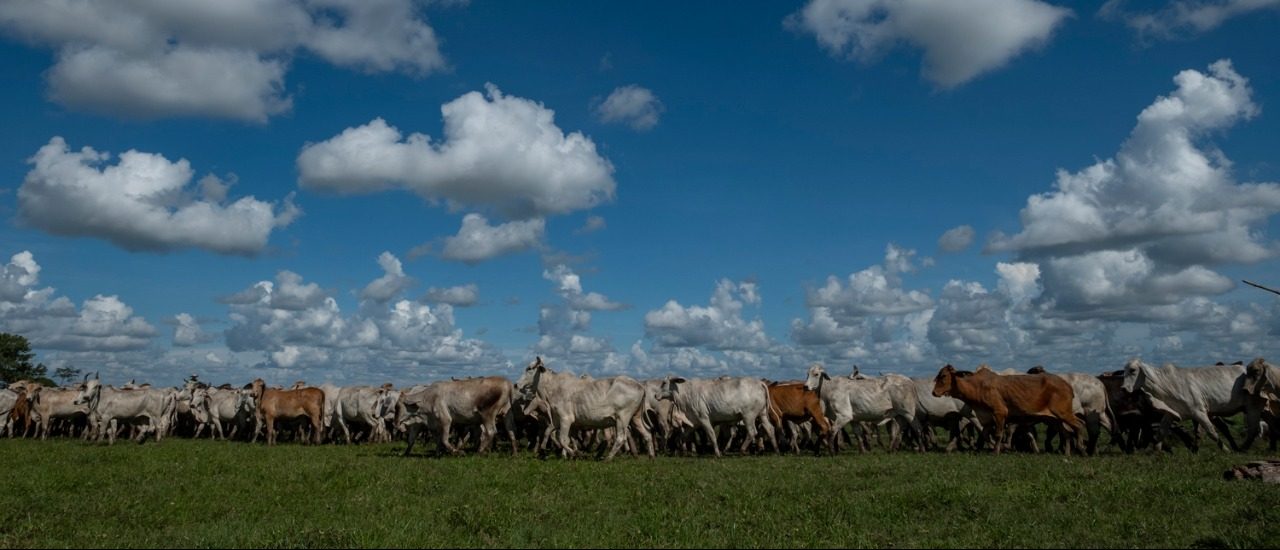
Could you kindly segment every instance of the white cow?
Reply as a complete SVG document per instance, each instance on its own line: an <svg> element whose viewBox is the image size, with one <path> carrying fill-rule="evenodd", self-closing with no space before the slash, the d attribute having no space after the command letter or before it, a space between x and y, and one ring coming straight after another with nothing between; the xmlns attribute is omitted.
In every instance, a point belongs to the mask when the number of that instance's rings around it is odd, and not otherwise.
<svg viewBox="0 0 1280 550"><path fill-rule="evenodd" d="M191 408L195 409L201 400L209 416L208 421L212 430L216 430L216 436L224 440L236 437L241 424L252 424L256 417L256 407L250 389L234 389L206 388L207 398L203 399L193 399ZM231 434L226 434L229 426Z"/></svg>
<svg viewBox="0 0 1280 550"><path fill-rule="evenodd" d="M19 399L25 398L14 391L6 388L0 391L0 437L13 430L12 429L12 420L10 416L12 411Z"/></svg>
<svg viewBox="0 0 1280 550"><path fill-rule="evenodd" d="M76 402L81 390L53 388L43 388L39 386L28 387L27 391L32 394L32 414L37 418L37 432L42 440L48 437L54 420L68 420L83 415L87 416L90 429L85 431L86 439L97 425L89 414L88 405Z"/></svg>
<svg viewBox="0 0 1280 550"><path fill-rule="evenodd" d="M177 390L138 389L125 390L102 386L99 379L86 380L84 389L80 391L73 404L87 404L92 424L97 426L97 440L101 440L105 431L108 435L109 444L113 444L116 436L115 422L122 421L133 423L144 417L148 422L148 426L139 432L136 438L140 443L148 433L154 433L157 441L161 440L175 409Z"/></svg>
<svg viewBox="0 0 1280 550"><path fill-rule="evenodd" d="M377 442L389 439L384 436L385 426L382 420L382 400L386 391L385 389L362 386L340 388L335 416L348 444L352 443L349 424L357 423L369 426L371 431L369 438L369 442Z"/></svg>
<svg viewBox="0 0 1280 550"><path fill-rule="evenodd" d="M776 455L780 452L769 414L771 406L767 385L761 379L745 377L739 378L724 377L713 380L699 379L687 380L681 377L667 376L661 387L660 399L673 401L673 415L677 413L683 416L697 428L701 428L711 444L717 457L722 456L715 429L716 424L728 424L732 426L742 423L748 435L741 445L740 451L745 452L750 444L756 441L756 427L758 421Z"/></svg>
<svg viewBox="0 0 1280 550"><path fill-rule="evenodd" d="M1065 373L1059 374L1053 373L1069 382L1073 390L1073 412L1084 420L1088 436L1086 449L1089 455L1095 454L1097 443L1100 433L1100 428L1104 428L1110 433L1115 433L1115 417L1110 407L1110 403L1105 385L1094 375L1078 373Z"/></svg>
<svg viewBox="0 0 1280 550"><path fill-rule="evenodd" d="M650 458L655 454L652 436L644 421L645 387L631 377L621 376L590 380L585 380L574 376L548 370L539 357L529 364L516 384L516 388L525 398L541 397L547 404L553 427L564 459L578 454L570 436L573 428L614 428L614 441L605 459L610 461L627 441L631 430L635 430L645 440Z"/></svg>
<svg viewBox="0 0 1280 550"><path fill-rule="evenodd" d="M844 377L831 378L820 364L815 363L808 369L805 384L806 389L819 392L827 416L831 419L833 433L838 434L847 423L867 421L879 423L888 420L897 420L905 428L909 427L918 435L923 433L923 429L916 417L918 406L915 384L908 377L892 374L876 378L856 380ZM900 442L900 433L895 432L890 446L890 450L896 450ZM924 451L922 437L916 437L918 450ZM835 438L832 438L833 452Z"/></svg>
<svg viewBox="0 0 1280 550"><path fill-rule="evenodd" d="M947 453L957 449L961 432L967 425L972 424L980 428L976 416L970 408L962 401L949 396L937 397L933 395L934 380L930 378L911 378L915 390L917 401L917 419L932 424L946 427L950 433L950 439L945 449ZM927 429L923 432L927 438L931 436L932 430Z"/></svg>
<svg viewBox="0 0 1280 550"><path fill-rule="evenodd" d="M397 426L402 426L409 431L408 445L403 455L410 455L421 425L437 433L441 450L460 455L461 451L451 443L451 429L458 426L479 426L481 431L478 451L483 454L487 451L497 433L497 422L501 417L509 438L513 456L518 452L518 444L515 440L513 418L510 412L513 402L513 387L508 379L494 376L437 382L415 391L399 395L399 403L392 409L401 411L396 422Z"/></svg>
<svg viewBox="0 0 1280 550"><path fill-rule="evenodd" d="M1148 395L1153 406L1165 414L1161 427L1161 439L1165 438L1173 421L1189 418L1197 422L1206 433L1225 450L1230 449L1216 429L1211 416L1229 416L1242 412L1246 414L1246 440L1242 449L1248 449L1258 434L1261 411L1261 402L1246 389L1246 368L1242 365L1219 365L1196 368L1180 368L1168 363L1162 367L1155 367L1135 358L1125 364L1123 389L1129 392L1142 391Z"/></svg>

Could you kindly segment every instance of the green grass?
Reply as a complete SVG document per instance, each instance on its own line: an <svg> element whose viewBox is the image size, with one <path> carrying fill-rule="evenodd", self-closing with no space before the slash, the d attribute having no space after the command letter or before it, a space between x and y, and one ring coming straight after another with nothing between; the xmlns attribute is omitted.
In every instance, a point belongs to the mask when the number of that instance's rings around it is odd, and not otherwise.
<svg viewBox="0 0 1280 550"><path fill-rule="evenodd" d="M1280 547L1280 486L1221 481L1222 470L1257 457L1218 452L1118 455L1068 459L1057 455L844 454L837 457L620 458L611 463L501 456L403 459L393 454L404 445L311 447L289 444L276 446L170 439L159 444L98 446L75 441L0 440L0 547L143 547L524 546L827 547L864 546Z"/></svg>

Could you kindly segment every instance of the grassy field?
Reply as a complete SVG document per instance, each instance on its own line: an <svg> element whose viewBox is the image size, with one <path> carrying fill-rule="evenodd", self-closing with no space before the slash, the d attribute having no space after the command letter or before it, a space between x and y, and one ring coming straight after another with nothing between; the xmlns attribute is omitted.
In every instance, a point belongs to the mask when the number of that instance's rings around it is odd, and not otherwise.
<svg viewBox="0 0 1280 550"><path fill-rule="evenodd" d="M1074 547L1280 547L1280 486L1221 481L1222 470L1257 456L1226 454L1213 449L1199 453L1119 455L1067 459L1056 455L845 454L838 457L621 458L611 463L503 456L440 458L395 456L403 446L277 446L169 439L160 444L96 446L74 441L0 440L0 547L124 547L541 546L807 547L857 546Z"/></svg>

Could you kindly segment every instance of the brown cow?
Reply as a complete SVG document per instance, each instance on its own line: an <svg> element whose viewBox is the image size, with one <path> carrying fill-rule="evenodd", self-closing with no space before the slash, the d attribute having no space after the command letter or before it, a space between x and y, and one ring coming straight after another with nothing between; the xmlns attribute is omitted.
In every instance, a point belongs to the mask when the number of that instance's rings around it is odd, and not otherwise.
<svg viewBox="0 0 1280 550"><path fill-rule="evenodd" d="M17 399L13 407L9 412L11 429L10 436L15 436L21 427L21 433L18 437L26 438L34 423L31 413L31 404L34 399L35 391L24 387L17 392Z"/></svg>
<svg viewBox="0 0 1280 550"><path fill-rule="evenodd" d="M831 446L831 432L830 425L823 412L821 399L817 392L805 389L803 382L770 382L767 387L770 399L769 419L778 430L783 429L785 421L791 421L798 424L811 420L818 426L822 444L815 449L815 454L820 454L822 445ZM793 450L798 452L796 441L798 434L792 434L791 441Z"/></svg>
<svg viewBox="0 0 1280 550"><path fill-rule="evenodd" d="M966 371L958 371L949 364L941 368L935 379L933 395L937 397L948 396L959 399L980 412L987 412L992 416L995 434L1003 434L1006 420L1013 419L1055 420L1061 424L1061 428L1074 436L1077 444L1082 447L1081 438L1084 432L1083 422L1075 416L1073 409L1074 392L1070 384L1060 377L1045 374L1033 375L998 375L988 372L975 373ZM995 454L1001 453L1004 438L996 438ZM1070 455L1070 446L1066 445L1065 452Z"/></svg>
<svg viewBox="0 0 1280 550"><path fill-rule="evenodd" d="M254 380L251 385L253 397L258 405L258 416L260 421L265 423L267 444L275 445L275 431L274 424L277 419L290 419L304 416L308 417L312 426L312 438L314 443L320 444L323 434L323 416L325 395L322 390L315 388L306 388L295 390L279 390L267 388L261 378ZM256 441L257 432L252 440Z"/></svg>

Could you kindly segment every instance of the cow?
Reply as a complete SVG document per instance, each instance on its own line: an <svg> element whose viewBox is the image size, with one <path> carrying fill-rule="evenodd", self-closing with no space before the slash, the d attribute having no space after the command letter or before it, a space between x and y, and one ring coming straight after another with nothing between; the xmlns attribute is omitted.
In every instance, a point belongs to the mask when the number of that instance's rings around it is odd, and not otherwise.
<svg viewBox="0 0 1280 550"><path fill-rule="evenodd" d="M1246 439L1241 449L1248 450L1259 432L1262 399L1250 394L1246 386L1246 367L1242 365L1218 365L1196 368L1181 368L1170 363L1158 368L1135 358L1125 364L1123 390L1131 392L1143 391L1149 397L1153 406L1165 414L1160 430L1162 442L1173 422L1191 418L1224 450L1230 450L1235 446L1229 432L1219 434L1212 416L1228 416L1244 412L1246 417ZM1227 435L1225 442L1221 435Z"/></svg>
<svg viewBox="0 0 1280 550"><path fill-rule="evenodd" d="M832 432L839 434L849 422L873 422L877 424L887 420L895 421L917 433L917 450L923 451L923 429L916 416L918 405L914 385L909 378L897 375L858 379L842 377L833 378L828 375L822 365L815 363L808 368L804 385L806 389L817 391L821 397L826 415L831 418ZM896 431L890 444L890 450L896 450L900 442L901 434ZM831 442L832 452L836 452L833 437ZM864 440L861 444L863 451L868 449Z"/></svg>
<svg viewBox="0 0 1280 550"><path fill-rule="evenodd" d="M7 432L11 437L16 430L15 422L17 419L14 410L19 401L26 402L26 395L25 391L19 392L6 388L0 390L0 436L5 435Z"/></svg>
<svg viewBox="0 0 1280 550"><path fill-rule="evenodd" d="M567 373L557 373L547 368L539 356L525 368L515 387L526 399L541 398L546 402L563 459L576 455L577 451L570 437L573 428L614 428L614 440L604 460L611 460L628 440L630 430L634 429L646 441L649 457L654 457L655 453L652 436L644 422L645 387L631 377L621 376L589 380L584 380Z"/></svg>
<svg viewBox="0 0 1280 550"><path fill-rule="evenodd" d="M88 418L88 405L74 403L81 391L76 389L44 388L38 385L33 387L29 386L27 391L31 394L32 404L32 413L37 419L37 434L42 440L47 439L51 431L53 420L68 420L83 417ZM91 427L95 426L90 418L89 420ZM84 435L89 436L89 430Z"/></svg>
<svg viewBox="0 0 1280 550"><path fill-rule="evenodd" d="M941 368L935 379L933 393L936 397L949 396L959 399L981 414L990 415L994 432L997 436L994 452L998 455L1002 452L1004 428L1007 420L1033 420L1056 421L1079 445L1084 429L1083 423L1075 414L1073 408L1074 392L1070 384L1060 377L1045 374L1029 375L998 375L992 372L978 372L958 371L950 364ZM1065 445L1064 450L1068 456L1071 452L1071 445Z"/></svg>
<svg viewBox="0 0 1280 550"><path fill-rule="evenodd" d="M1104 386L1108 396L1109 406L1114 416L1115 431L1111 434L1120 436L1118 440L1123 451L1127 454L1155 443L1158 429L1165 415L1152 405L1149 397L1144 393L1131 393L1123 389L1124 369L1102 373L1097 377ZM1180 439L1188 449L1197 448L1196 443L1192 436L1179 425L1174 424L1170 426L1172 433ZM1167 446L1159 445L1170 451Z"/></svg>
<svg viewBox="0 0 1280 550"><path fill-rule="evenodd" d="M917 400L917 418L921 423L927 444L932 445L932 425L944 426L950 432L950 438L945 449L947 453L958 449L962 432L968 425L979 425L973 412L964 402L954 398L933 396L934 380L926 378L911 378Z"/></svg>
<svg viewBox="0 0 1280 550"><path fill-rule="evenodd" d="M91 428L96 426L96 440L101 441L105 433L109 444L113 445L116 438L116 423L122 421L132 424L141 419L147 419L148 426L138 431L135 440L140 443L144 441L148 433L153 434L157 442L162 440L175 409L176 394L162 390L146 389L138 389L126 390L103 386L96 374L93 380L86 378L84 387L73 402L74 405L87 405Z"/></svg>
<svg viewBox="0 0 1280 550"><path fill-rule="evenodd" d="M1095 454L1101 429L1105 428L1110 434L1115 432L1114 414L1110 406L1107 389L1096 376L1079 373L1061 373L1056 375L1067 381L1072 387L1074 393L1073 410L1085 423L1087 434L1086 452L1090 455ZM1037 365L1028 370L1026 374L1051 374L1042 366ZM1046 448L1054 433L1051 426L1050 432L1046 437Z"/></svg>
<svg viewBox="0 0 1280 550"><path fill-rule="evenodd" d="M811 421L818 427L821 444L815 448L815 454L819 454L823 445L830 447L829 437L832 437L830 425L823 411L821 399L817 392L805 388L803 382L774 382L767 385L770 403L770 418L776 430L782 430L787 422L803 423ZM792 433L791 438L791 445L793 452L799 453L797 441L799 433Z"/></svg>
<svg viewBox="0 0 1280 550"><path fill-rule="evenodd" d="M336 420L344 435L347 444L351 444L352 440L349 424L356 423L368 426L370 430L368 440L373 443L389 439L384 437L385 425L382 419L386 389L362 386L340 388L335 413Z"/></svg>
<svg viewBox="0 0 1280 550"><path fill-rule="evenodd" d="M306 416L309 420L312 428L311 437L315 444L321 443L323 435L323 419L325 395L322 390L315 388L305 388L294 390L280 390L267 388L263 380L258 378L251 383L251 394L258 407L258 420L265 425L267 445L276 444L275 425L276 419L290 419ZM257 435L256 429L252 441L256 441Z"/></svg>
<svg viewBox="0 0 1280 550"><path fill-rule="evenodd" d="M677 411L685 417L695 426L702 429L709 441L717 457L722 456L715 429L716 424L743 424L747 436L741 445L740 452L745 452L749 444L756 441L756 426L759 422L775 454L780 452L770 417L771 401L767 385L759 379L744 377L740 378L724 377L713 380L687 380L681 377L668 376L664 379L659 397L673 402L673 411Z"/></svg>
<svg viewBox="0 0 1280 550"><path fill-rule="evenodd" d="M1261 415L1267 426L1270 451L1274 452L1280 439L1280 393L1280 369L1268 363L1264 358L1259 357L1252 360L1246 368L1246 391L1256 399L1261 400L1262 411Z"/></svg>
<svg viewBox="0 0 1280 550"><path fill-rule="evenodd" d="M455 426L480 426L481 432L478 453L486 453L497 433L497 421L501 417L510 442L513 457L519 452L514 432L512 409L514 388L507 378L494 376L437 382L417 391L400 394L399 403L403 406L404 416L397 419L397 425L404 425L408 432L408 443L403 456L409 456L422 426L439 434L439 445L442 450L454 454L462 454L461 450L451 444L451 429Z"/></svg>
<svg viewBox="0 0 1280 550"><path fill-rule="evenodd" d="M216 436L224 440L229 437L234 438L239 430L241 424L247 424L253 421L256 410L250 390L222 388L205 388L202 393L198 390L194 392L191 404L192 409L204 408L208 415L208 423L211 429L211 437L216 430ZM227 434L227 428L224 424L229 425L231 434ZM195 437L199 435L198 430Z"/></svg>

